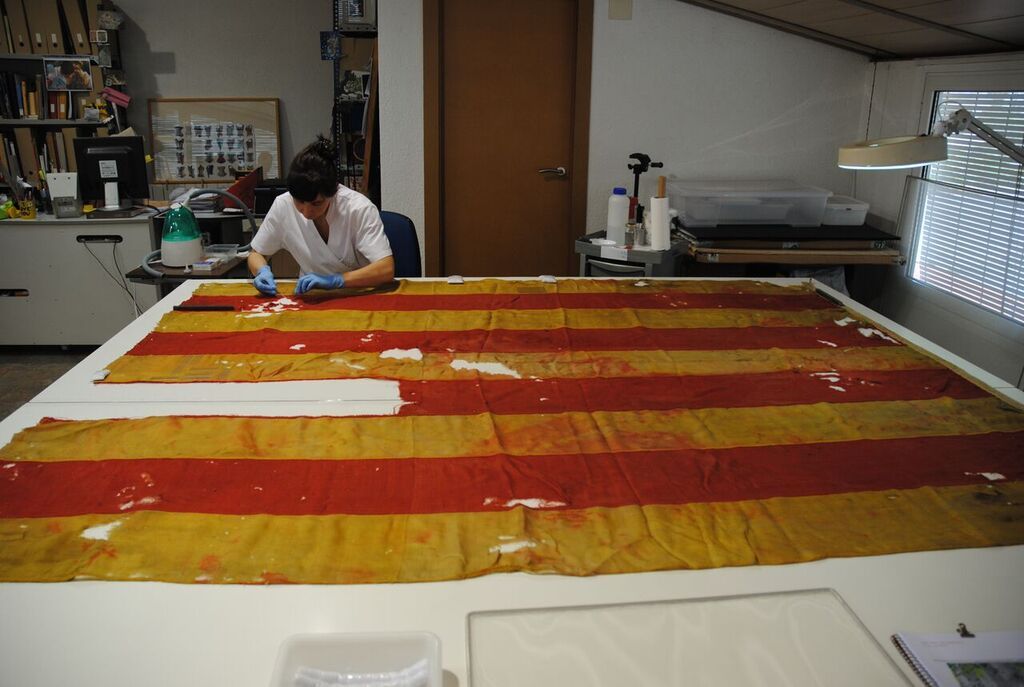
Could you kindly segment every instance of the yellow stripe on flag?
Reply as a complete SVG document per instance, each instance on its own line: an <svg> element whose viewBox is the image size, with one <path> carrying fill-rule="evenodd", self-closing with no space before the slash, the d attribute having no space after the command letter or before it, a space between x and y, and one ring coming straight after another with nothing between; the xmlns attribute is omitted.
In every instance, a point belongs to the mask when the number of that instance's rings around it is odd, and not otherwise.
<svg viewBox="0 0 1024 687"><path fill-rule="evenodd" d="M575 575L804 562L828 557L878 555L909 551L1024 544L1024 514L1010 504L1024 502L1024 483L999 483L1000 498L992 499L987 485L913 489L672 506L633 506L571 510L529 510L521 506L505 511L399 516L233 516L145 511L122 515L0 520L0 581L57 581L80 578L226 583L339 583L418 582L471 577L496 572L521 571Z"/></svg>
<svg viewBox="0 0 1024 687"><path fill-rule="evenodd" d="M382 357L380 353L346 352L309 354L224 354L123 356L109 365L105 383L154 382L176 383L197 380L216 382L256 382L268 379L283 381L374 377L388 379L425 380L539 378L639 377L653 375L700 375L757 374L791 370L824 371L933 369L939 366L934 361L905 346L859 348L626 351L557 351L537 353L425 353L421 359ZM490 374L473 367L478 363L503 365L506 374Z"/></svg>
<svg viewBox="0 0 1024 687"><path fill-rule="evenodd" d="M755 309L621 309L577 309L412 311L318 310L268 312L174 312L166 314L154 329L158 332L236 332L272 329L283 331L373 331L405 332L460 331L479 329L540 330L566 327L575 329L670 328L738 328L758 326L773 327L802 327L828 325L847 314L843 310L829 309L778 311Z"/></svg>
<svg viewBox="0 0 1024 687"><path fill-rule="evenodd" d="M652 292L793 295L808 294L812 289L806 284L783 286L755 280L646 280L642 279L614 280L569 279L552 284L536 281L483 279L467 281L461 285L450 284L445 281L417 281L399 280L396 289L389 285L383 289L346 289L338 293L375 293L403 295L452 295L550 293L648 293ZM237 281L230 283L201 283L194 293L201 296L253 296L258 294L250 282ZM278 287L282 295L292 295L295 281L278 280Z"/></svg>
<svg viewBox="0 0 1024 687"><path fill-rule="evenodd" d="M57 421L22 430L0 452L0 460L21 461L95 460L149 458L266 459L358 459L447 458L505 453L520 456L799 444L1024 431L1024 413L1013 410L994 397L963 400L943 398L931 400L646 411L500 415L281 418L228 416L162 417L116 420Z"/></svg>

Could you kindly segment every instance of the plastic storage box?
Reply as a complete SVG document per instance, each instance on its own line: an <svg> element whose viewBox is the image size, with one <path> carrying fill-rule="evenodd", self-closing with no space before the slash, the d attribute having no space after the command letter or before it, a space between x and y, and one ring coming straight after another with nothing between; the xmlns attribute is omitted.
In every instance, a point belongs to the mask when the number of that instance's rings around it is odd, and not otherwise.
<svg viewBox="0 0 1024 687"><path fill-rule="evenodd" d="M862 226L865 222L867 213L870 207L868 203L846 196L833 196L827 199L822 225Z"/></svg>
<svg viewBox="0 0 1024 687"><path fill-rule="evenodd" d="M300 668L306 676L309 670L340 674L347 677L346 681L361 684L385 684L389 678L396 680L395 684L418 684L427 687L442 687L441 647L439 638L430 632L403 632L393 633L309 634L291 636L281 644L270 687L294 687ZM414 666L416 670L415 678L409 672ZM300 683L309 681L308 677Z"/></svg>
<svg viewBox="0 0 1024 687"><path fill-rule="evenodd" d="M671 181L668 190L671 205L679 211L685 226L713 226L733 224L781 224L793 226L821 226L826 203L832 192L821 188L798 185L794 180L777 180L717 181Z"/></svg>

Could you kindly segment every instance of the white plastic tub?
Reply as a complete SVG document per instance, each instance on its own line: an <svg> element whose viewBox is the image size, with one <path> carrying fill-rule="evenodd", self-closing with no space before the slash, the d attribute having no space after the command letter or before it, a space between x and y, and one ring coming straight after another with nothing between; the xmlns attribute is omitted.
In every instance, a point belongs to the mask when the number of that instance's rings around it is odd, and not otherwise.
<svg viewBox="0 0 1024 687"><path fill-rule="evenodd" d="M345 675L376 676L376 679L365 679L366 684L380 683L387 674L396 676L425 660L426 673L418 672L422 679L401 679L395 683L415 687L442 687L442 674L440 641L436 635L428 632L393 633L309 634L291 636L283 642L278 654L270 687L294 687L299 669L310 669Z"/></svg>
<svg viewBox="0 0 1024 687"><path fill-rule="evenodd" d="M869 203L845 196L832 196L827 201L822 222L823 225L859 226L864 224L869 207Z"/></svg>
<svg viewBox="0 0 1024 687"><path fill-rule="evenodd" d="M669 203L679 211L685 226L714 226L732 224L781 224L793 226L818 226L822 223L826 202L832 192L821 188L799 185L791 180L777 180L673 181L668 184Z"/></svg>

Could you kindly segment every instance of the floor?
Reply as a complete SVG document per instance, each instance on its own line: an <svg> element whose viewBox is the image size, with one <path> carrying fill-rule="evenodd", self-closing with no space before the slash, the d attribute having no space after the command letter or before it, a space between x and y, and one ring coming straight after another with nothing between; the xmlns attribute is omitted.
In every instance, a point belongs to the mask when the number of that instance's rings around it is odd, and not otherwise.
<svg viewBox="0 0 1024 687"><path fill-rule="evenodd" d="M0 419L5 418L22 405L26 403L95 350L93 346L74 346L70 347L48 346L0 346Z"/></svg>

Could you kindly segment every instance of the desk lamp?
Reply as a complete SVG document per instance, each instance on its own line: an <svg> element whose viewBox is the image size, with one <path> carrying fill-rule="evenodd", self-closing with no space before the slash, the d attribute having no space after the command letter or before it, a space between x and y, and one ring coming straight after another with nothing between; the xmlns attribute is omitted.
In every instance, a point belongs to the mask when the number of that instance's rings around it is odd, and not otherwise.
<svg viewBox="0 0 1024 687"><path fill-rule="evenodd" d="M936 125L936 130L929 135L905 136L862 141L840 147L838 154L838 166L845 169L864 170L897 169L921 166L947 159L947 136L970 131L1017 162L1024 165L1024 149L1008 140L978 120L968 110L961 108L945 120Z"/></svg>

